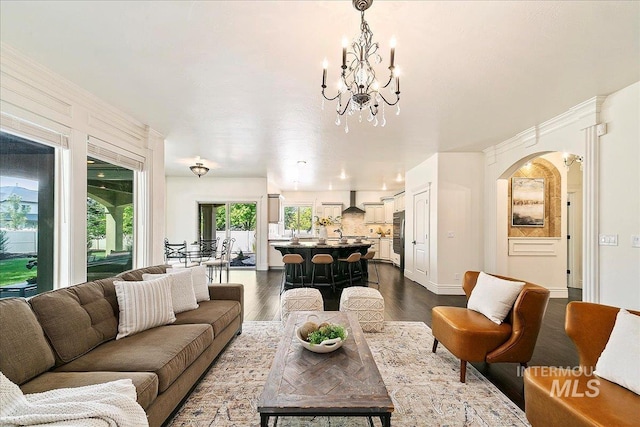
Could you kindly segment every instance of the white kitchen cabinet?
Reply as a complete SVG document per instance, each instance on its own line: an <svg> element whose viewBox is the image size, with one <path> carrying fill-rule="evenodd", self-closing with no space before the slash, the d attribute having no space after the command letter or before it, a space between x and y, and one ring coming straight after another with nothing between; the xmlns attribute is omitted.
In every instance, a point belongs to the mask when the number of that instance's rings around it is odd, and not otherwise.
<svg viewBox="0 0 640 427"><path fill-rule="evenodd" d="M392 251L391 255L391 259L394 265L396 266L400 266L400 254L397 254Z"/></svg>
<svg viewBox="0 0 640 427"><path fill-rule="evenodd" d="M382 260L389 261L391 258L391 251L392 239L387 238L383 238L381 239L380 240L380 259Z"/></svg>
<svg viewBox="0 0 640 427"><path fill-rule="evenodd" d="M283 221L283 212L281 208L281 202L284 198L278 194L268 194L268 223L277 223Z"/></svg>
<svg viewBox="0 0 640 427"><path fill-rule="evenodd" d="M397 212L404 211L405 209L405 193L403 192L396 195L395 194L394 205L394 211Z"/></svg>
<svg viewBox="0 0 640 427"><path fill-rule="evenodd" d="M321 216L324 217L331 217L335 221L339 223L341 219L336 219L342 215L343 207L342 203L322 203L322 207Z"/></svg>
<svg viewBox="0 0 640 427"><path fill-rule="evenodd" d="M379 238L369 238L366 240L372 243L372 245L369 249L369 251L375 251L374 259L380 259L380 245L381 239Z"/></svg>
<svg viewBox="0 0 640 427"><path fill-rule="evenodd" d="M386 198L382 199L384 207L384 223L387 224L392 224L393 222L393 214L395 210L395 198L389 197L391 198Z"/></svg>
<svg viewBox="0 0 640 427"><path fill-rule="evenodd" d="M385 222L384 213L384 205L381 203L374 204L365 204L365 224L382 224Z"/></svg>

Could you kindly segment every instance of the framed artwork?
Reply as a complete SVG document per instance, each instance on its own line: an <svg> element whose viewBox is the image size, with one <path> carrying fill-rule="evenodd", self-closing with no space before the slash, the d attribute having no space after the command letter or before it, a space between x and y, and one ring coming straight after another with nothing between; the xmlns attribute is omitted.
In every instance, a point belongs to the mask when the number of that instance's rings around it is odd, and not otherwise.
<svg viewBox="0 0 640 427"><path fill-rule="evenodd" d="M517 227L544 227L545 207L545 182L544 178L526 178L514 177L512 180L512 226Z"/></svg>

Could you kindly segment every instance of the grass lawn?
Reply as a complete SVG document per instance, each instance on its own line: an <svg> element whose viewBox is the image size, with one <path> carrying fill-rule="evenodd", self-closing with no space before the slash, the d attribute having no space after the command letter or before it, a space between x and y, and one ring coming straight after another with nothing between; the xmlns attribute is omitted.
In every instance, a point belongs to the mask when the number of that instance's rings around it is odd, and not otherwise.
<svg viewBox="0 0 640 427"><path fill-rule="evenodd" d="M37 275L37 267L33 268L30 270L25 267L31 258L24 257L26 258L17 258L0 260L0 286L24 282L28 279Z"/></svg>

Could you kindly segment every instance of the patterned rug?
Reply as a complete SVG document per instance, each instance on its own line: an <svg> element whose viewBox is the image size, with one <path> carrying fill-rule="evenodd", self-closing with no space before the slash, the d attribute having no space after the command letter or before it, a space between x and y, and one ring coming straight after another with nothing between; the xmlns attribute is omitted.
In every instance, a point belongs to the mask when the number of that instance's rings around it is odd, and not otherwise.
<svg viewBox="0 0 640 427"><path fill-rule="evenodd" d="M472 366L468 364L466 384L459 383L459 361L441 345L435 355L431 351L433 340L430 329L422 322L385 322L384 332L364 334L395 407L392 417L392 426L528 426L525 414ZM283 328L280 322L250 322L244 322L243 331L221 355L168 425L173 426L202 426L223 427L260 425L257 403L270 369ZM367 418L313 417L287 418L278 419L278 426L315 426L319 427L338 426L368 426ZM376 418L375 425L381 425Z"/></svg>

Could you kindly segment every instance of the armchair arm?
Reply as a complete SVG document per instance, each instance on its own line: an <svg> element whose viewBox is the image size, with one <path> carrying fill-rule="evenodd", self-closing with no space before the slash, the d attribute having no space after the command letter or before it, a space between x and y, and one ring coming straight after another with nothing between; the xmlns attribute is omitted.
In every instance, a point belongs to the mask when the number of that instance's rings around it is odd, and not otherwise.
<svg viewBox="0 0 640 427"><path fill-rule="evenodd" d="M494 350L487 354L486 361L490 363L503 362L513 362L526 363L531 359L535 346L549 298L550 291L543 287L526 282L525 286L516 300L507 320L512 326L512 333L509 339L504 343Z"/></svg>
<svg viewBox="0 0 640 427"><path fill-rule="evenodd" d="M600 355L604 349L608 341L614 326L616 318L620 308L601 304L574 301L567 304L565 323L565 331L577 348L580 362L580 366L587 369L594 368ZM640 315L639 311L627 310L636 315Z"/></svg>

